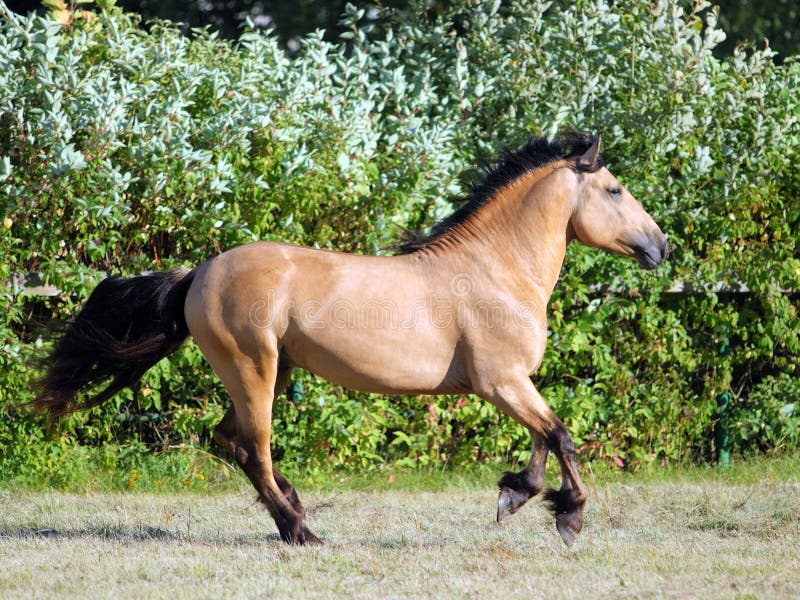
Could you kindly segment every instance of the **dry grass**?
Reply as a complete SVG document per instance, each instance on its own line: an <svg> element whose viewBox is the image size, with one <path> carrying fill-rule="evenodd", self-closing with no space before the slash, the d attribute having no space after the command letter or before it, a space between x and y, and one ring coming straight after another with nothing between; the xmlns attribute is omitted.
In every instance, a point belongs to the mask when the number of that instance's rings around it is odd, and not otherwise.
<svg viewBox="0 0 800 600"><path fill-rule="evenodd" d="M800 586L800 489L797 478L781 478L754 485L719 481L616 482L593 486L584 531L572 551L563 547L551 517L536 500L500 527L493 522L495 493L492 489L437 492L361 491L302 493L310 513L310 527L328 541L322 548L288 547L279 542L266 512L252 503L252 493L191 495L20 493L0 490L0 597L136 597L140 598L293 597L570 598L659 597L798 597Z"/></svg>

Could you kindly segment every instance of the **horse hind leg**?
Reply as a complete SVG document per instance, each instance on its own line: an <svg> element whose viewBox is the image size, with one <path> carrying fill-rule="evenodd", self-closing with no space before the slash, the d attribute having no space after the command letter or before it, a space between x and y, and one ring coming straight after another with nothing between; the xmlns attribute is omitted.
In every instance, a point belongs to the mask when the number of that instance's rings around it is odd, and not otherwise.
<svg viewBox="0 0 800 600"><path fill-rule="evenodd" d="M235 453L236 445L236 420L235 407L231 405L213 431L213 439L221 447L232 455ZM291 375L292 369L287 367L279 367L276 376L273 391L273 399L278 398L285 390L288 385Z"/></svg>
<svg viewBox="0 0 800 600"><path fill-rule="evenodd" d="M286 499L291 505L300 518L303 524L305 524L306 516L306 512L305 508L301 502L294 486L284 477L280 474L277 470L273 469L273 476L276 483ZM321 542L318 538L315 542ZM307 534L311 532L306 529Z"/></svg>
<svg viewBox="0 0 800 600"><path fill-rule="evenodd" d="M213 432L213 439L222 449L234 456L236 448L236 417L234 408L232 405L227 411L220 422L218 423Z"/></svg>
<svg viewBox="0 0 800 600"><path fill-rule="evenodd" d="M280 474L275 472L272 465L270 442L273 402L279 373L277 344L272 348L261 348L251 356L242 354L219 343L218 339L200 339L195 333L195 339L214 370L223 382L233 402L232 417L223 417L215 437L222 440L223 447L232 448L235 460L250 480L276 524L281 538L288 544L322 543L305 525L305 512L293 487ZM235 422L235 435L231 437L232 430L231 421Z"/></svg>
<svg viewBox="0 0 800 600"><path fill-rule="evenodd" d="M278 528L281 539L289 544L314 544L321 543L320 539L308 529L305 523L306 514L293 486L282 476L271 468L271 460L265 444L256 440L255 442L245 441L237 441L236 460L257 490L259 498L269 511Z"/></svg>
<svg viewBox="0 0 800 600"><path fill-rule="evenodd" d="M246 402L235 402L237 421L237 441L235 453L236 460L255 487L261 500L265 504L277 526L281 537L287 543L305 544L322 542L305 526L305 512L294 489L289 482L273 469L271 460L270 439L272 401L272 388L261 397L270 399L253 402L253 396L249 396Z"/></svg>
<svg viewBox="0 0 800 600"><path fill-rule="evenodd" d="M231 406L213 432L213 438L222 448L234 456L236 452L236 416L235 407ZM278 487L301 518L305 521L306 512L293 485L273 467L273 476ZM277 374L273 397L278 398L285 390L290 379L292 368L280 368Z"/></svg>

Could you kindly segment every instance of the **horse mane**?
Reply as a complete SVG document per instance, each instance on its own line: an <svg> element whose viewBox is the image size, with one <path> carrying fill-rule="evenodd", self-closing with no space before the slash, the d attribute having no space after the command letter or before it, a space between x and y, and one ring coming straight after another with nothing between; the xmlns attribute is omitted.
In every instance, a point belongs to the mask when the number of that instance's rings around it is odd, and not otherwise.
<svg viewBox="0 0 800 600"><path fill-rule="evenodd" d="M427 233L411 230L405 231L400 242L393 247L400 254L409 254L428 247L467 221L481 208L497 196L500 191L527 174L542 168L556 161L565 160L570 168L578 172L595 172L605 165L599 156L594 165L579 163L577 159L591 147L595 141L595 137L581 132L569 131L560 134L550 141L545 137L532 137L518 150L504 149L498 161L485 167L482 180L471 185L471 189L459 208L455 212L435 223Z"/></svg>

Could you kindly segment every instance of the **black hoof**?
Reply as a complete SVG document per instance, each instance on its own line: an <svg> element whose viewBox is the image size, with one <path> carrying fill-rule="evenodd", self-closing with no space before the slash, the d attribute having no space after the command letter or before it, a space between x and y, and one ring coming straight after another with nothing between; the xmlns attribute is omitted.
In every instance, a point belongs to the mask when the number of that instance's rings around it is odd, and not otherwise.
<svg viewBox="0 0 800 600"><path fill-rule="evenodd" d="M585 498L576 499L572 490L568 489L561 489L559 490L548 490L545 494L545 499L556 518L556 527L564 543L569 547L573 545L582 528L582 515Z"/></svg>
<svg viewBox="0 0 800 600"><path fill-rule="evenodd" d="M515 513L532 497L538 494L541 488L530 481L529 474L524 471L520 472L505 472L498 482L498 486L500 489L498 500L497 521L499 523L505 518Z"/></svg>
<svg viewBox="0 0 800 600"><path fill-rule="evenodd" d="M511 488L503 487L500 491L498 498L497 521L499 523L507 517L517 512L528 500L531 496L526 492L521 492Z"/></svg>
<svg viewBox="0 0 800 600"><path fill-rule="evenodd" d="M296 543L303 545L321 545L324 543L322 539L318 537L310 531L307 527L303 526L300 531L298 536L298 540Z"/></svg>
<svg viewBox="0 0 800 600"><path fill-rule="evenodd" d="M295 531L280 531L281 539L285 542L292 545L320 545L324 542L314 534L304 525L300 525Z"/></svg>
<svg viewBox="0 0 800 600"><path fill-rule="evenodd" d="M556 515L556 527L563 541L567 547L572 547L581 529L582 522L582 518L574 513Z"/></svg>

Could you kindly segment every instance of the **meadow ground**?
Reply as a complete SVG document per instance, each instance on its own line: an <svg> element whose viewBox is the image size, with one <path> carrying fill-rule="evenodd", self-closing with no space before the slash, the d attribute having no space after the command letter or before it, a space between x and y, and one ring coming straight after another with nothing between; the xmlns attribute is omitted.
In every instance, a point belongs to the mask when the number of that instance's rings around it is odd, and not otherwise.
<svg viewBox="0 0 800 600"><path fill-rule="evenodd" d="M496 492L489 486L458 481L450 485L389 485L384 474L372 487L350 481L338 492L331 484L300 493L308 508L310 528L327 540L323 547L289 547L279 542L271 520L244 485L224 493L157 494L134 492L73 493L0 489L0 598L58 597L191 598L245 597L362 598L661 598L796 598L800 596L800 479L797 459L754 463L723 473L708 468L645 476L595 476L584 470L591 494L583 533L571 550L563 546L550 516L536 499L501 526L494 523Z"/></svg>

